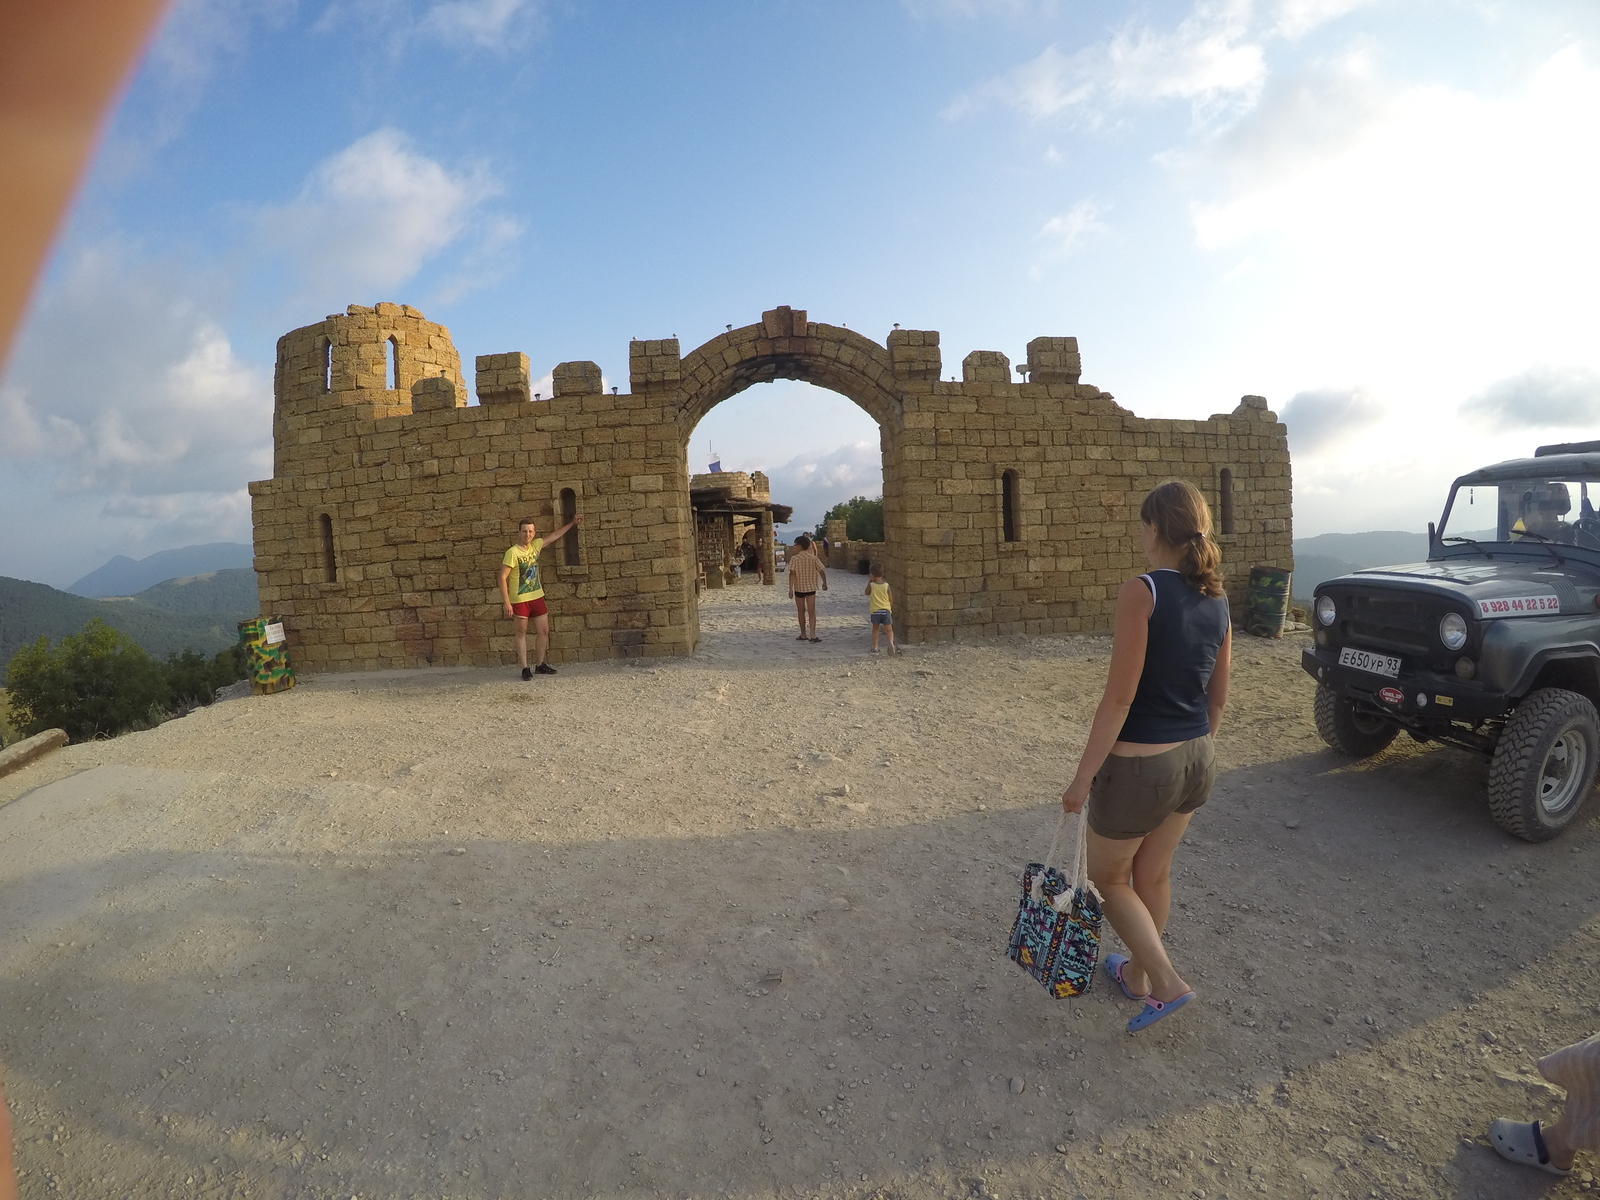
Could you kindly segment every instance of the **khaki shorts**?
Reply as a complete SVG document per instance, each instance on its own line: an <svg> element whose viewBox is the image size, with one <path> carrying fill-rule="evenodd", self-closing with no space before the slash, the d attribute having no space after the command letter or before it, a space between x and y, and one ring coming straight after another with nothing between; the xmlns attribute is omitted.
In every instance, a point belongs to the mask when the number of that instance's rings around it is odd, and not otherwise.
<svg viewBox="0 0 1600 1200"><path fill-rule="evenodd" d="M1149 835L1174 813L1190 814L1206 803L1215 778L1215 764L1211 737L1203 735L1161 753L1142 757L1110 755L1092 782L1087 809L1090 829L1104 838L1124 840Z"/></svg>

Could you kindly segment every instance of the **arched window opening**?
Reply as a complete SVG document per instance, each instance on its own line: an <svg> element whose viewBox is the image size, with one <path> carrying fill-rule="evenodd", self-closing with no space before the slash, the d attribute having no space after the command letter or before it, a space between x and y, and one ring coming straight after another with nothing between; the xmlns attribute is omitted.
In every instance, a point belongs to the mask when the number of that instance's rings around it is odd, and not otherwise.
<svg viewBox="0 0 1600 1200"><path fill-rule="evenodd" d="M1233 475L1231 469L1222 468L1220 472L1219 485L1219 511L1221 533L1227 535L1235 534L1233 495Z"/></svg>
<svg viewBox="0 0 1600 1200"><path fill-rule="evenodd" d="M1019 515L1020 511L1019 496L1019 476L1017 470L1009 469L1002 474L1002 531L1004 541L1009 543L1019 541Z"/></svg>
<svg viewBox="0 0 1600 1200"><path fill-rule="evenodd" d="M392 336L385 342L386 354L386 389L395 390L399 388L398 375L398 348L397 339Z"/></svg>
<svg viewBox="0 0 1600 1200"><path fill-rule="evenodd" d="M323 339L322 346L323 357L322 364L322 389L324 393L332 392L333 349L331 339Z"/></svg>
<svg viewBox="0 0 1600 1200"><path fill-rule="evenodd" d="M564 564L574 568L580 565L580 553L577 529L570 529L563 537ZM573 521L577 514L577 504L575 491L571 488L563 488L560 493L561 523L565 525Z"/></svg>
<svg viewBox="0 0 1600 1200"><path fill-rule="evenodd" d="M328 513L322 513L319 519L324 565L325 581L329 583L338 583L332 518Z"/></svg>

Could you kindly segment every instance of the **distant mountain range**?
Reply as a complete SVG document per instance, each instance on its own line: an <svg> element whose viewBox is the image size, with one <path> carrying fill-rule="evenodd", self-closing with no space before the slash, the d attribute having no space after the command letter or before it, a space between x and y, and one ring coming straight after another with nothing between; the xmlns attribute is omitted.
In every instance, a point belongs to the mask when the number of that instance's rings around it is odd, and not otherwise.
<svg viewBox="0 0 1600 1200"><path fill-rule="evenodd" d="M253 551L250 545L226 542L191 546L160 552L136 561L120 554L69 586L66 591L82 597L98 598L134 595L165 581L239 568L253 568Z"/></svg>
<svg viewBox="0 0 1600 1200"><path fill-rule="evenodd" d="M1426 534L1396 531L1374 531L1363 533L1330 533L1293 541L1295 569L1292 581L1292 593L1297 600L1309 600L1319 583L1362 568L1403 564L1425 560L1428 550ZM1464 535L1480 539L1493 539L1495 530L1470 532Z"/></svg>
<svg viewBox="0 0 1600 1200"><path fill-rule="evenodd" d="M250 568L234 568L163 581L128 598L88 599L33 582L0 577L0 682L6 665L17 650L45 635L54 640L79 631L92 616L126 633L151 654L160 657L189 648L208 655L237 642L237 622L259 615L255 572Z"/></svg>

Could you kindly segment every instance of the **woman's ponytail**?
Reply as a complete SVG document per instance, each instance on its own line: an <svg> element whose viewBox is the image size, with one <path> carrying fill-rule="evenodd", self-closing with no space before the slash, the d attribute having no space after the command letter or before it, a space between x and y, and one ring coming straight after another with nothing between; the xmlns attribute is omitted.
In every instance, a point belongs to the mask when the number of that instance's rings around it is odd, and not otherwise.
<svg viewBox="0 0 1600 1200"><path fill-rule="evenodd" d="M1224 596L1220 549L1210 535L1212 524L1208 505L1199 490L1188 481L1172 480L1155 487L1145 498L1140 509L1141 521L1152 526L1160 542L1181 553L1179 570L1190 587L1210 597Z"/></svg>

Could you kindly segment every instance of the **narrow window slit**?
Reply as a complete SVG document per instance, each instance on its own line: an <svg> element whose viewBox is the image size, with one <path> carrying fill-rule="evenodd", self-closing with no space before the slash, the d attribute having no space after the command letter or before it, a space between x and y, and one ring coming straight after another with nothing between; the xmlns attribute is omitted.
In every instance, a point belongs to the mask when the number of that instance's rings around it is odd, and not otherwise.
<svg viewBox="0 0 1600 1200"><path fill-rule="evenodd" d="M581 565L577 528L568 530L563 539L564 565L575 567ZM561 521L563 525L572 522L577 513L577 504L575 490L571 488L563 488L560 493Z"/></svg>
<svg viewBox="0 0 1600 1200"><path fill-rule="evenodd" d="M328 513L322 513L319 518L325 574L325 581L329 583L337 583L338 579L332 518Z"/></svg>
<svg viewBox="0 0 1600 1200"><path fill-rule="evenodd" d="M1017 470L1009 469L1002 474L1002 533L1005 542L1011 543L1019 541L1019 478Z"/></svg>

